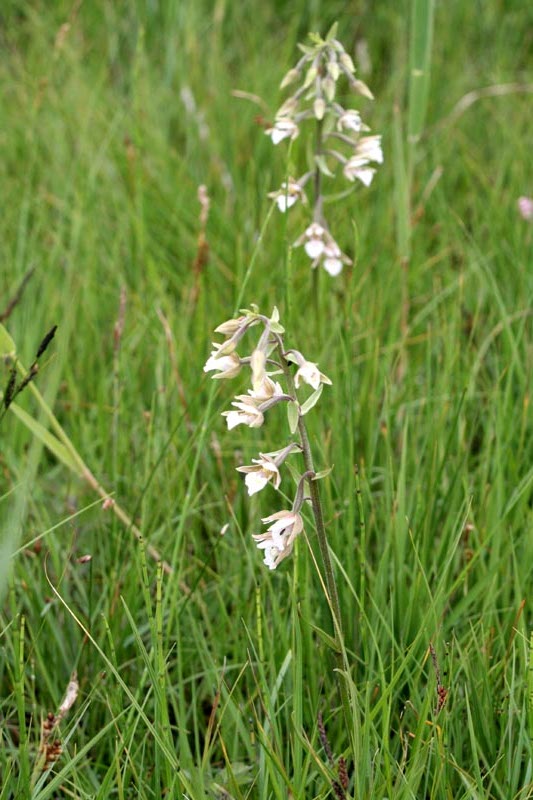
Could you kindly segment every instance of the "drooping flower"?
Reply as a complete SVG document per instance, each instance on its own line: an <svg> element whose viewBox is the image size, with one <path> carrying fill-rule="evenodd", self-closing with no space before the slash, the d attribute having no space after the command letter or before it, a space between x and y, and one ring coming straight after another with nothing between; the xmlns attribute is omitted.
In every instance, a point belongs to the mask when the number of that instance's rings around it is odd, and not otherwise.
<svg viewBox="0 0 533 800"><path fill-rule="evenodd" d="M348 180L353 181L357 178L359 180L366 186L370 186L376 171L375 168L369 167L366 159L354 156L353 155L345 164L343 168L343 173Z"/></svg>
<svg viewBox="0 0 533 800"><path fill-rule="evenodd" d="M289 177L288 181L282 183L279 190L268 194L269 198L274 199L280 212L284 213L296 203L300 198L303 202L307 202L306 196L300 184L292 178Z"/></svg>
<svg viewBox="0 0 533 800"><path fill-rule="evenodd" d="M260 491L271 481L276 489L280 486L281 477L278 466L274 458L268 454L259 453L259 459L252 459L253 464L249 466L243 466L237 467L237 471L242 472L246 474L245 483L250 496Z"/></svg>
<svg viewBox="0 0 533 800"><path fill-rule="evenodd" d="M381 135L371 135L373 136L362 137L357 143L354 155L364 158L368 161L383 164L383 153L381 143Z"/></svg>
<svg viewBox="0 0 533 800"><path fill-rule="evenodd" d="M235 351L228 354L219 355L220 350L225 345L221 344L213 343L214 349L203 368L203 372L218 371L219 374L211 376L214 379L227 379L232 378L240 372L241 366L241 362L239 357Z"/></svg>
<svg viewBox="0 0 533 800"><path fill-rule="evenodd" d="M299 128L296 122L287 117L278 117L275 121L272 127L268 128L265 133L270 136L274 145L276 145L284 139L289 138L292 140L298 136Z"/></svg>
<svg viewBox="0 0 533 800"><path fill-rule="evenodd" d="M368 166L371 162L383 164L383 155L380 135L373 135L375 136L362 137L358 142L353 154L344 165L343 171L346 178L352 181L356 179L360 180L365 186L369 186L375 173L375 168Z"/></svg>
<svg viewBox="0 0 533 800"><path fill-rule="evenodd" d="M340 115L337 121L337 129L340 131L344 129L356 132L367 129L363 123L360 115L358 111L353 109L343 111Z"/></svg>
<svg viewBox="0 0 533 800"><path fill-rule="evenodd" d="M342 271L344 263L351 264L351 260L346 255L342 253L336 242L333 240L325 245L322 255L322 265L327 272L333 277L337 276Z"/></svg>
<svg viewBox="0 0 533 800"><path fill-rule="evenodd" d="M303 243L306 254L312 259L316 259L320 257L324 251L326 234L327 232L323 226L318 223L313 222L305 231L302 237L299 238L295 243L296 247Z"/></svg>
<svg viewBox="0 0 533 800"><path fill-rule="evenodd" d="M258 405L257 401L252 397L245 395L238 395L236 399L232 404L236 410L230 410L221 413L226 417L227 425L229 430L241 424L254 428L259 427L264 423L264 416Z"/></svg>
<svg viewBox="0 0 533 800"><path fill-rule="evenodd" d="M264 551L264 563L272 570L292 552L294 542L296 538L303 529L303 521L301 516L298 512L283 510L262 519L265 524L272 523L265 533L253 535L258 548Z"/></svg>
<svg viewBox="0 0 533 800"><path fill-rule="evenodd" d="M240 331L247 319L245 315L240 316L226 321L215 328L215 332L231 337L239 331Z"/></svg>
<svg viewBox="0 0 533 800"><path fill-rule="evenodd" d="M281 476L279 470L280 466L290 454L296 451L301 452L301 446L291 441L287 446L279 450L267 453L259 453L259 459L252 459L253 465L237 467L237 471L242 472L246 474L245 482L250 496L255 493L261 490L270 482L278 489L281 481Z"/></svg>
<svg viewBox="0 0 533 800"><path fill-rule="evenodd" d="M257 390L248 390L251 397L260 402L265 402L272 399L273 397L282 396L285 394L283 389L279 382L273 381L266 373L261 385L258 385Z"/></svg>
<svg viewBox="0 0 533 800"><path fill-rule="evenodd" d="M314 268L320 264L323 266L330 275L335 276L341 272L344 264L352 264L351 259L341 252L340 248L327 229L317 222L313 222L306 230L302 236L294 243L294 246L299 246L303 244L307 255L313 260L312 267Z"/></svg>
<svg viewBox="0 0 533 800"><path fill-rule="evenodd" d="M316 391L321 383L331 385L332 383L328 377L319 371L318 364L304 360L299 365L299 367L295 375L294 380L296 388L299 388L302 381L311 386Z"/></svg>

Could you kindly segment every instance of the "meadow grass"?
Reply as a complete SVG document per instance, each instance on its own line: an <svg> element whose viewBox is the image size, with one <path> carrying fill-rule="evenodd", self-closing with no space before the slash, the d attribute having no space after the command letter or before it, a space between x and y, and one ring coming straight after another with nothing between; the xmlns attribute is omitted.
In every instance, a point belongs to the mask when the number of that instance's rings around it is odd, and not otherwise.
<svg viewBox="0 0 533 800"><path fill-rule="evenodd" d="M532 191L526 7L521 2L436 4L433 35L428 4L311 2L224 3L199 0L105 4L7 0L0 10L2 131L0 245L0 314L30 268L35 271L5 324L26 367L50 326L59 325L34 384L84 463L142 531L142 541L10 411L0 422L0 535L3 602L0 618L0 798L333 798L339 757L346 758L350 782L346 797L399 800L533 797L532 496L532 227L517 214L516 198ZM290 339L334 381L307 418L317 470L335 467L320 485L343 619L352 718L348 727L337 698L330 612L306 541L272 574L264 567L250 536L279 504L270 488L250 501L235 467L276 443L287 422L275 409L262 429L226 431L220 412L229 407L236 386L214 385L202 371L215 325L254 301L267 314L277 304ZM385 161L373 184L327 212L355 265L336 280L321 274L317 310L311 304L309 260L289 247L306 223L298 208L282 218L265 197L287 174L286 149L274 149L255 118L271 115L280 102L279 83L309 30L326 31L335 19L347 50L366 40L376 103L362 102L365 118L383 137ZM48 772L37 769L42 718L57 710L74 669L81 685L77 701L61 725L62 756ZM198 262L199 184L206 184L211 201L206 263ZM51 423L33 391L18 397L19 406L46 428ZM231 95L236 88L264 97L265 108ZM168 575L149 554L154 546L173 569ZM306 515L308 543L318 557L311 516ZM183 89L195 96L196 112L186 111ZM409 68L418 65L430 79L414 80ZM497 87L457 105L469 91ZM123 332L116 336L123 293ZM290 159L305 158L296 141ZM328 761L322 726L334 756ZM0 387L10 374L1 364Z"/></svg>

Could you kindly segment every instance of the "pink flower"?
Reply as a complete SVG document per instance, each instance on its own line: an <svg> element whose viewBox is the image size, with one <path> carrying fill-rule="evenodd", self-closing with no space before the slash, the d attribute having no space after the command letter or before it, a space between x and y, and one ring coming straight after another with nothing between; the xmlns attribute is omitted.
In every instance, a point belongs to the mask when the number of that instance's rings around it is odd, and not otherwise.
<svg viewBox="0 0 533 800"><path fill-rule="evenodd" d="M533 199L529 197L525 196L520 196L517 202L519 212L521 217L526 221L533 221Z"/></svg>

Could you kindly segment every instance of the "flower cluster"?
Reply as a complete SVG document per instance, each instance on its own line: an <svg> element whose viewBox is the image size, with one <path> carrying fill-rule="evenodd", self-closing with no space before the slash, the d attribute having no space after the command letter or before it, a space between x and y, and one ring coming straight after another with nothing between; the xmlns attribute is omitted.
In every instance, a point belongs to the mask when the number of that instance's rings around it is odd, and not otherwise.
<svg viewBox="0 0 533 800"><path fill-rule="evenodd" d="M374 165L384 163L380 135L365 135L370 129L364 123L358 110L344 107L336 100L337 84L341 78L347 81L351 90L369 99L373 97L368 87L355 76L355 67L351 58L337 38L335 25L323 40L318 34L310 34L311 45L300 45L303 54L295 66L286 75L281 84L282 89L299 82L299 86L277 111L273 123L266 131L275 146L286 139L293 140L299 135L302 124L312 119L318 132L317 143L309 170L298 179L291 177L276 191L269 194L281 212L285 212L299 200L306 201L305 188L311 177L315 193L312 223L296 241L294 247L303 244L314 268L320 265L332 276L338 275L345 264L351 264L351 259L343 253L330 232L323 212L322 177L335 177L337 167L342 170L344 177L352 183L358 181L368 187L372 181L376 170Z"/></svg>
<svg viewBox="0 0 533 800"><path fill-rule="evenodd" d="M331 384L329 378L320 371L316 363L308 361L298 350L285 348L283 337L284 330L279 321L279 314L275 308L270 318L260 314L257 307L242 310L242 315L217 327L215 331L226 336L225 342L213 344L213 349L204 367L204 372L214 372L213 379L233 378L244 368L249 368L251 373L251 385L246 394L238 394L231 404L232 408L223 412L229 431L241 424L255 429L263 425L266 412L280 403L286 404L291 436L296 433L301 418L313 408L321 394L324 384ZM292 509L279 511L262 519L268 527L265 533L253 535L258 548L264 552L264 563L272 570L292 552L294 541L303 528L303 521L300 512L304 499L303 488L308 472L300 477ZM236 469L245 475L245 485L250 496L260 492L269 484L278 489L282 479L280 468L288 456L303 449L299 443L291 441L282 448L272 452L262 453L248 465L240 466ZM250 355L239 355L236 350L246 333L254 326L260 326L262 331ZM312 388L312 392L301 405L297 394L304 384ZM291 369L291 363L297 367L295 373Z"/></svg>

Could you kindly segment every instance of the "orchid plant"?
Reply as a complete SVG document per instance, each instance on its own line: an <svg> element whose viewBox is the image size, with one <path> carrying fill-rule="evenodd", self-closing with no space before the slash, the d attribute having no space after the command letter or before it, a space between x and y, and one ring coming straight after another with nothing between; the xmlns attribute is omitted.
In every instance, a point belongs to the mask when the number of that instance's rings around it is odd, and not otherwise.
<svg viewBox="0 0 533 800"><path fill-rule="evenodd" d="M244 309L241 316L223 323L214 330L227 337L223 343L213 343L213 350L204 367L204 372L214 372L213 379L232 379L246 366L251 372L251 387L246 394L238 394L232 404L232 409L223 412L229 430L241 424L255 429L263 424L266 413L276 405L286 404L291 438L299 431L299 441L292 441L274 452L262 453L248 465L241 466L236 469L245 474L245 484L250 496L261 491L270 483L277 490L282 480L280 468L289 455L297 452L303 453L306 470L299 479L292 507L273 513L262 520L268 527L266 532L253 536L258 548L264 551L264 563L271 569L275 569L292 551L295 540L303 530L302 510L305 483L321 477L315 474L303 418L319 400L324 385L332 382L318 368L317 364L309 361L298 350L286 348L284 340L284 329L280 323L278 312L275 308L270 318L261 314L255 305L251 310ZM263 329L250 355L240 356L236 349L246 333L257 325ZM303 401L298 395L304 385L311 387L312 393ZM291 364L297 368L293 376Z"/></svg>
<svg viewBox="0 0 533 800"><path fill-rule="evenodd" d="M292 246L303 246L313 268L321 266L332 276L339 275L344 266L352 263L350 258L343 252L330 231L324 212L323 178L334 179L341 170L345 179L352 183L359 182L368 188L376 171L375 165L384 162L380 135L365 135L371 130L363 121L357 109L343 107L337 99L338 84L342 80L347 81L350 90L369 99L374 99L370 89L355 76L356 70L351 58L337 38L335 24L324 39L317 34L309 34L310 45L298 45L303 54L294 67L286 74L281 83L283 89L296 83L300 84L275 113L274 123L265 130L275 146L284 140L293 141L307 123L315 142L308 170L297 179L289 176L279 189L269 194L281 212L285 212L299 201L307 204L306 187L313 185L312 221Z"/></svg>
<svg viewBox="0 0 533 800"><path fill-rule="evenodd" d="M338 595L319 492L319 480L329 474L329 468L320 473L315 472L305 417L320 399L324 386L332 383L314 362L285 343L285 332L275 307L270 317L261 314L256 305L216 327L215 332L225 337L223 341L215 343L203 370L215 379L233 379L245 369L250 371L250 386L245 394L238 394L223 414L229 431L240 425L259 429L272 407L282 404L286 407L290 435L281 448L268 452L260 452L250 465L239 465L249 496L264 491L269 486L278 491L283 480L283 465L290 456L301 454L303 461L302 471L292 470L296 487L291 505L261 518L266 530L251 535L268 568L273 571L292 553L296 539L304 532L304 503L310 503L323 566L324 585L332 616L337 680L346 723L350 725L350 698L342 675L348 670ZM336 37L335 25L324 38L311 33L309 45L299 45L303 55L282 81L281 88L299 84L278 110L273 123L266 131L274 145L296 139L307 122L315 142L308 170L298 178L288 175L280 188L269 195L282 213L299 203L308 204L307 189L312 186L312 218L293 246L302 246L311 261L317 325L320 321L318 297L318 265L336 277L351 260L341 249L331 232L324 211L323 179L334 179L339 171L349 183L371 184L378 164L384 162L380 135L371 135L357 108L343 108L337 96L338 83L343 79L355 93L372 100L372 94L366 85L356 77L353 61ZM241 343L252 329L258 333L253 348L244 355Z"/></svg>
<svg viewBox="0 0 533 800"><path fill-rule="evenodd" d="M250 496L262 491L269 485L278 490L282 481L281 467L289 456L298 453L303 456L304 470L296 475L296 488L291 506L274 512L261 519L266 526L265 532L252 534L256 546L262 551L264 564L272 571L292 553L295 541L304 530L303 506L306 501L310 503L324 570L325 586L332 616L336 658L338 667L335 673L346 722L350 720L350 700L341 674L347 669L343 639L341 612L317 482L331 471L315 472L305 417L320 399L324 385L331 385L331 380L299 351L286 346L283 329L276 307L270 317L261 314L255 305L250 309L241 310L240 315L221 324L214 331L227 337L223 342L213 343L213 349L204 366L204 372L213 372L212 379L232 379L244 369L250 370L250 387L245 394L238 394L232 403L232 409L222 412L229 430L241 424L254 429L263 425L266 414L276 405L284 404L287 412L290 440L278 450L259 454L250 465L238 466L237 471L245 474L245 485ZM241 342L252 328L259 330L255 345L248 355L242 354ZM308 386L305 399L301 393Z"/></svg>

